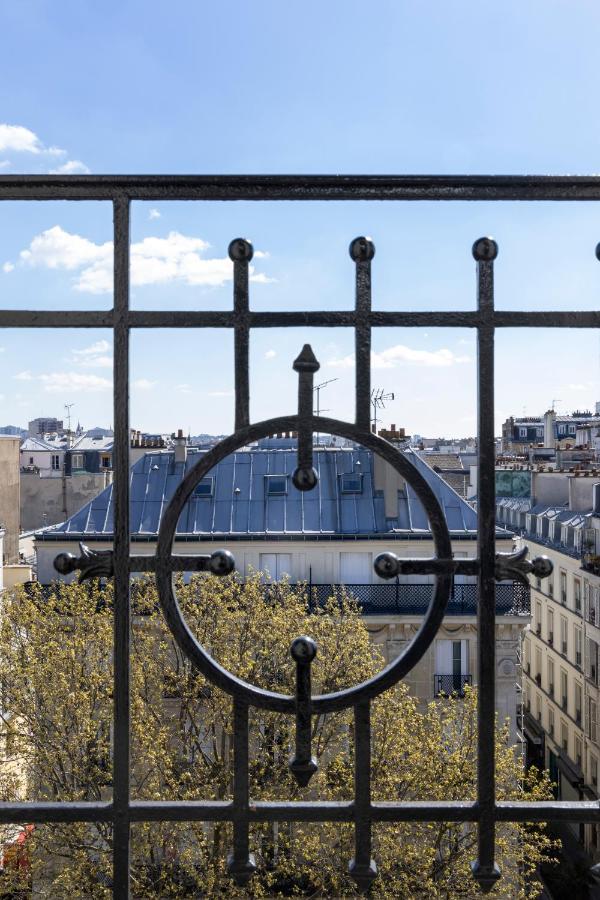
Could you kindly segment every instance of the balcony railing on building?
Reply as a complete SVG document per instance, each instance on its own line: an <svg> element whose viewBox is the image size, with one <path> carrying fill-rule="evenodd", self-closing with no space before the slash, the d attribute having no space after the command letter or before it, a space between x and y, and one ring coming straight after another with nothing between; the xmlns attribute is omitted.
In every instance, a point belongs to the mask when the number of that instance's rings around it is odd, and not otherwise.
<svg viewBox="0 0 600 900"><path fill-rule="evenodd" d="M464 697L465 689L465 685L472 685L472 675L463 673L455 673L451 674L434 674L434 697L447 696L454 694L460 697Z"/></svg>
<svg viewBox="0 0 600 900"><path fill-rule="evenodd" d="M331 597L341 596L342 592L355 599L364 615L424 615L431 600L433 584L415 584L397 582L381 584L298 584L293 587L305 591L308 605L313 608L323 607ZM530 616L530 594L529 587L519 582L496 584L496 615ZM461 616L475 616L477 612L477 584L460 584L454 586L446 610L446 615ZM265 584L265 591L275 593L279 588L278 584Z"/></svg>

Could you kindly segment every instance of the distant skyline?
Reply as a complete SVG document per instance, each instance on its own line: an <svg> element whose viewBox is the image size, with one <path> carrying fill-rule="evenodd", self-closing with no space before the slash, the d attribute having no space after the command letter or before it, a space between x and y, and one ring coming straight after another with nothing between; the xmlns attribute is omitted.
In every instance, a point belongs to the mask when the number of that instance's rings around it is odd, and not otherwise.
<svg viewBox="0 0 600 900"><path fill-rule="evenodd" d="M508 1L500 9L475 3L422 7L406 0L361 4L307 0L302 9L264 0L241 9L177 0L166 8L110 1L99 7L74 1L26 0L0 9L3 44L0 73L5 89L0 106L0 174L31 172L193 172L593 173L599 170L600 120L595 116L600 74L597 62L600 10L594 3ZM492 233L501 247L496 266L497 306L506 309L597 309L600 292L600 266L593 253L600 238L600 215L596 204L153 203L134 205L132 232L132 305L136 308L229 309L233 285L227 247L233 236L248 236L255 245L250 298L253 309L344 309L353 307L353 267L346 248L353 237L366 233L374 239L373 302L375 309L469 309L475 302L475 267L470 248L476 237ZM111 306L111 209L104 203L6 203L0 209L0 303L4 308L105 309ZM233 369L232 334L139 331L132 336L131 425L145 431L227 433L233 429ZM427 436L465 437L476 432L476 344L467 329L374 330L372 384L396 395L380 419ZM89 426L112 424L112 343L108 331L0 332L0 423L21 425L41 414L64 416L64 403L74 403L73 416ZM496 432L507 415L540 414L554 402L559 413L593 407L600 398L600 339L594 331L546 330L497 333ZM323 389L320 407L333 417L353 419L353 345L349 330L254 331L251 342L251 416L255 420L296 411L296 381L291 365L304 341L310 341L322 365L317 380L339 379Z"/></svg>

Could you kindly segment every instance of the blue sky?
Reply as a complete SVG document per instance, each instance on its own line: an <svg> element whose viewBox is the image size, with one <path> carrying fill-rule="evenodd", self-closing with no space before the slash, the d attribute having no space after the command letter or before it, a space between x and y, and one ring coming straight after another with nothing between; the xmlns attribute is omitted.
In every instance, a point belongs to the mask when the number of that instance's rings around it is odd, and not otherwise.
<svg viewBox="0 0 600 900"><path fill-rule="evenodd" d="M593 2L420 3L416 2L259 2L243 5L189 2L21 2L0 8L3 52L0 62L0 173L60 171L106 173L351 172L372 173L600 173L599 65L600 8ZM475 298L475 270L469 247L480 234L493 234L499 242L497 301L499 308L598 309L600 266L593 253L600 236L600 214L596 205L466 204L136 204L133 213L133 305L138 308L221 309L231 305L231 270L226 250L232 236L250 236L256 249L250 301L255 309L349 308L353 300L353 268L346 248L356 234L371 234L378 250L373 264L374 306L381 309L471 308ZM109 308L111 209L103 204L9 204L0 207L0 290L5 308ZM233 423L231 334L140 332L133 336L132 426L153 431L228 432ZM475 432L475 346L471 332L432 329L374 333L373 384L395 394L384 419L422 434L468 435ZM40 413L61 415L66 402L86 427L112 423L110 333L66 331L0 334L3 379L0 424L22 424ZM559 411L592 406L600 396L600 338L592 332L500 332L497 341L497 422L512 414L541 412L555 400ZM295 411L295 386L291 364L308 333L257 332L252 339L252 419ZM323 392L321 405L339 418L352 418L353 363L351 333L314 330L308 335L322 364L318 380L338 379Z"/></svg>

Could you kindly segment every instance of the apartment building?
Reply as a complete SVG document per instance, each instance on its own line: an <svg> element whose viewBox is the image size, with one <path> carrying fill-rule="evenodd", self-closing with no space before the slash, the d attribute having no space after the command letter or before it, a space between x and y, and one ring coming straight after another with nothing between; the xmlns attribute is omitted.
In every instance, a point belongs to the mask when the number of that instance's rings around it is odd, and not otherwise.
<svg viewBox="0 0 600 900"><path fill-rule="evenodd" d="M600 538L600 484L594 476L554 472L536 483L541 496L526 498L497 498L497 520L519 534L519 544L526 543L532 556L546 554L553 562L553 574L544 580L531 577L531 624L523 632L522 652L523 726L528 762L547 768L556 784L558 797L565 800L599 799L598 770L600 763L598 712L599 705L600 591L600 560L595 551ZM570 825L572 832L595 861L600 860L600 830L597 825ZM553 496L564 494L568 501L558 505L544 499L544 484Z"/></svg>
<svg viewBox="0 0 600 900"><path fill-rule="evenodd" d="M314 460L320 482L310 494L296 490L291 477L297 463L296 439L277 439L277 450L270 440L232 454L198 484L179 521L173 551L186 556L223 547L233 553L239 578L260 570L268 582L287 577L293 583L302 583L316 601L323 601L342 585L357 599L370 632L390 661L416 633L432 595L434 576L402 576L392 582L379 579L372 564L377 555L386 550L408 557L431 557L436 553L427 517L411 486L372 452L358 447L315 447ZM423 702L476 683L477 637L477 583L473 576L456 576L445 619L435 641L407 678L412 690ZM202 458L204 451L187 448L185 438L176 438L174 451L148 452L131 467L131 554L153 555L163 512L185 474ZM45 584L58 577L52 563L59 553L79 554L79 541L100 552L110 548L113 537L112 484L65 522L36 535L38 578ZM515 688L521 633L529 621L529 590L521 585L507 582L497 584L497 707L500 719L509 718L516 739L517 693ZM405 449L406 457L431 486L445 515L455 558L477 555L477 515L473 508L415 453ZM512 551L513 535L498 529L498 551Z"/></svg>

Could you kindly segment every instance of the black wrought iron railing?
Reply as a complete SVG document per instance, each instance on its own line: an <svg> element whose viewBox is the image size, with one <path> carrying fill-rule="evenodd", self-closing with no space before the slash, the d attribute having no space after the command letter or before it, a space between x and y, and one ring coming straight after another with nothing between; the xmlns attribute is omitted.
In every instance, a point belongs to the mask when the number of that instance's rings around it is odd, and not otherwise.
<svg viewBox="0 0 600 900"><path fill-rule="evenodd" d="M472 675L462 673L456 674L434 674L434 697L447 696L454 694L463 698L465 691L465 686L472 684Z"/></svg>
<svg viewBox="0 0 600 900"><path fill-rule="evenodd" d="M476 822L479 836L472 874L483 890L490 890L501 876L495 860L495 823L552 821L600 823L598 803L497 801L495 787L496 657L496 582L550 574L551 563L526 560L526 553L496 554L495 541L494 341L497 328L600 328L600 310L516 310L495 308L494 275L499 246L490 238L479 238L473 245L476 303L472 309L411 310L401 303L391 310L372 309L371 268L376 249L369 239L360 236L349 245L355 281L354 300L344 309L254 310L249 303L249 264L254 250L246 240L233 239L229 250L233 271L233 306L228 310L130 309L130 214L133 201L386 201L391 202L600 201L600 176L561 176L44 176L1 175L0 201L95 201L111 203L113 214L114 301L112 309L0 309L0 328L109 328L114 336L114 549L99 560L84 552L73 566L115 579L113 778L113 801L0 803L0 822L104 821L113 824L113 896L129 897L130 837L132 823L154 821L228 821L234 826L229 872L242 885L255 871L249 828L254 822L331 821L352 823L356 843L349 870L361 889L366 889L378 873L372 855L372 825L380 821ZM298 463L293 482L301 491L314 488L317 476L312 464L313 434L328 433L352 440L373 451L413 487L429 519L436 555L433 559L400 559L384 553L376 570L379 577L394 579L398 575L435 576L436 587L418 632L394 662L372 679L336 694L311 696L310 665L317 649L302 636L292 643L291 654L297 677L296 693L286 695L260 690L219 667L186 626L173 591L173 572L209 569L217 574L231 571L235 563L225 551L195 558L173 554L173 537L184 504L202 478L226 456L253 441L281 431L298 431ZM374 328L471 328L477 337L478 436L477 559L454 559L446 521L430 486L397 449L371 432L371 341ZM130 336L136 329L229 329L234 345L235 433L206 454L180 485L164 513L155 557L144 557L131 552L129 508L129 428ZM194 800L140 801L131 796L130 780L130 574L143 571L155 573L163 613L184 654L209 680L231 694L234 724L234 801ZM371 701L405 676L431 646L451 599L453 576L477 576L478 769L476 799L378 802L371 795ZM299 382L297 407L291 404L290 414L258 423L250 423L249 337L255 328L351 329L355 339L355 419L349 423L313 415L313 377L319 365L307 344L294 363ZM311 776L311 717L347 708L354 710L354 791L352 800L324 803L317 800L276 803L249 796L249 706L285 713L296 720L296 752L290 768L301 784ZM72 560L61 559L64 572L72 571Z"/></svg>

